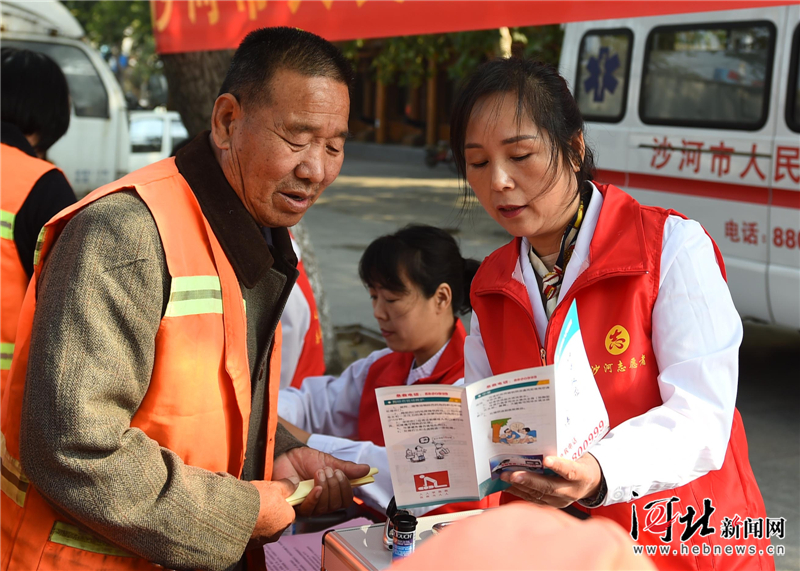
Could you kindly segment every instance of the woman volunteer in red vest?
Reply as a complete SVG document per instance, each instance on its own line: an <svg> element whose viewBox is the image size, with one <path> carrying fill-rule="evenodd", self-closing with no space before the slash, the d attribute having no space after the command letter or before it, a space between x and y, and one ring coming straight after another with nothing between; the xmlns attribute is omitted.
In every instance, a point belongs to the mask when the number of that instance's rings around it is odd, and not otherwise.
<svg viewBox="0 0 800 571"><path fill-rule="evenodd" d="M477 261L463 258L454 239L442 229L426 226L409 226L391 235L381 237L370 244L361 258L359 271L361 279L368 288L377 322L388 346L350 365L339 377L323 376L306 378L300 387L280 390L278 410L282 419L311 434L308 444L343 459L356 458L379 469L375 484L356 490L368 505L381 511L385 509L393 495L388 464L375 393L379 387L419 384L452 384L462 382L464 369L463 350L466 333L456 314L469 310L469 287L478 265ZM448 505L438 509L447 512L497 505L498 499L497 494L481 502Z"/></svg>
<svg viewBox="0 0 800 571"><path fill-rule="evenodd" d="M660 569L773 569L766 534L744 533L743 521L766 523L764 504L749 463L746 438L735 403L742 327L725 282L724 264L717 248L700 225L671 210L641 205L617 187L592 182L594 157L584 141L582 116L564 80L549 65L512 58L485 63L467 82L457 98L451 125L451 144L459 170L483 207L514 239L485 259L470 289L474 316L465 347L465 382L469 383L486 377L552 362L556 341L571 301L576 300L586 351L609 416L611 432L577 461L547 456L543 464L558 475L548 476L527 472L505 473L509 494L545 506L564 507L578 501L593 516L605 516L618 522L640 545L667 546L667 555L654 557ZM726 555L725 547L752 546L747 555Z"/></svg>

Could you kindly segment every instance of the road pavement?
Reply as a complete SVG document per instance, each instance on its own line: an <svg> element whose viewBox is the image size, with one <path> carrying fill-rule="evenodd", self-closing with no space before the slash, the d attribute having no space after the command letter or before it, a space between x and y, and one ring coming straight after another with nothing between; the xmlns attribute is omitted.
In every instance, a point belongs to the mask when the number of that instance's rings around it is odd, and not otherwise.
<svg viewBox="0 0 800 571"><path fill-rule="evenodd" d="M340 176L305 217L319 266L334 325L358 324L375 329L369 297L358 278L357 265L362 252L372 240L410 223L426 223L448 229L459 240L463 255L480 260L508 240L508 236L482 209L473 198L464 204L462 189L452 172L442 164L431 170L423 165L421 152L409 149L391 149L348 143L345 163ZM786 537L782 540L773 539L773 545L784 545L786 555L776 558L777 569L800 570L800 413L800 332L747 323L740 358L740 384L737 402L748 436L751 463L763 495L769 517L786 517Z"/></svg>

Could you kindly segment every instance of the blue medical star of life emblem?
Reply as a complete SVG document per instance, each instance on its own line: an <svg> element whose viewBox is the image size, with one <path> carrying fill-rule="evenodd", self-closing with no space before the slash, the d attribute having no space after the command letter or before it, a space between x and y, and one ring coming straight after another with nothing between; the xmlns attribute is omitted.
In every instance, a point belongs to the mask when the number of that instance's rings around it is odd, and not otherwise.
<svg viewBox="0 0 800 571"><path fill-rule="evenodd" d="M587 65L587 69L590 75L584 82L584 88L587 93L594 91L593 100L597 102L603 102L606 90L610 93L614 93L619 82L612 74L621 66L618 54L609 56L609 47L601 48L597 57L591 57Z"/></svg>

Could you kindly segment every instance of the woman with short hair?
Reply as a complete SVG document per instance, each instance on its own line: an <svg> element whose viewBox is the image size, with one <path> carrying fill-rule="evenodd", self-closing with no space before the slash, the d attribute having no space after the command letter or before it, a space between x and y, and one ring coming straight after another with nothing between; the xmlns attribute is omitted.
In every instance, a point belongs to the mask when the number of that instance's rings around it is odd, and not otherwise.
<svg viewBox="0 0 800 571"><path fill-rule="evenodd" d="M366 463L379 468L375 484L354 490L372 508L383 512L393 495L390 474L375 392L376 388L420 384L459 384L463 383L465 330L458 316L469 311L469 288L479 262L463 258L455 240L444 230L429 226L413 225L373 241L362 255L359 274L370 295L376 320L388 347L355 362L339 376L307 377L299 388L288 388L280 391L278 407L280 418L293 426L294 434L310 446L343 459ZM407 457L410 461L444 460L449 452L446 441L436 441L435 434L431 442L408 452ZM499 500L496 494L481 501L450 504L436 509L435 514L496 506ZM433 510L429 507L414 510L418 515Z"/></svg>

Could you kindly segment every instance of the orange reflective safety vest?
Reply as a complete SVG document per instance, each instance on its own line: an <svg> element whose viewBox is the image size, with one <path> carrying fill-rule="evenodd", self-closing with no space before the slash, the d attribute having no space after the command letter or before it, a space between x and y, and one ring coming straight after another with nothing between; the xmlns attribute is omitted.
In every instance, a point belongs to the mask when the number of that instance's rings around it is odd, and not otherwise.
<svg viewBox="0 0 800 571"><path fill-rule="evenodd" d="M301 259L297 267L299 275L296 283L302 292L309 308L310 316L309 327L305 334L303 346L290 386L300 388L304 379L308 377L324 375L325 371L324 349L322 339L322 333L317 305L310 282Z"/></svg>
<svg viewBox="0 0 800 571"><path fill-rule="evenodd" d="M404 386L414 361L413 353L392 352L376 361L370 368L363 388L358 417L358 440L370 441L379 446L385 446L375 391L381 387ZM453 384L464 376L464 347L466 332L460 320L456 318L456 324L454 332L431 375L414 383L414 385L429 384ZM499 506L501 494L495 493L478 501L447 504L426 514L431 515L486 508Z"/></svg>
<svg viewBox="0 0 800 571"><path fill-rule="evenodd" d="M143 569L156 567L76 525L50 507L24 475L19 462L20 419L32 324L36 303L35 287L43 264L67 222L85 205L119 190L134 190L147 206L156 222L171 279L170 297L155 340L155 360L149 388L131 424L193 466L239 476L243 467L251 407L251 379L247 356L245 308L237 276L203 214L192 191L170 157L97 190L50 220L41 233L37 247L33 284L22 308L16 348L7 390L2 402L2 569ZM277 417L277 392L279 385L281 330L277 328L271 354L265 479L270 479Z"/></svg>
<svg viewBox="0 0 800 571"><path fill-rule="evenodd" d="M56 168L53 164L29 155L21 150L7 144L0 144L0 187L2 191L0 195L0 289L2 293L0 311L0 394L4 393L13 355L16 336L18 319L29 280L20 260L14 237L14 225L16 216L36 183L43 175Z"/></svg>
<svg viewBox="0 0 800 571"><path fill-rule="evenodd" d="M597 185L605 199L591 243L590 265L577 279L551 315L543 345L538 338L527 288L511 275L519 265L520 239L515 240L491 254L482 264L472 284L471 303L477 313L489 362L494 375L544 364L542 359L552 362L557 339L572 300L577 299L582 335L590 363L613 363L597 370L595 377L609 415L610 428L663 404L657 383L659 371L652 344L652 311L658 294L663 231L668 215L680 215L673 211L643 206L613 185ZM749 463L747 442L740 414L736 409L723 466L679 488L655 493L629 502L587 510L591 516L603 516L615 520L642 545L669 546L669 556L655 555L654 560L659 569L774 569L774 560L766 552L770 539L743 536L729 540L722 537L723 518L766 518L765 506ZM705 499L709 499L714 509L708 523L715 531L702 537L700 531L681 541L685 526L676 518L694 510L692 524L705 514ZM611 355L604 344L608 333L621 325L629 332L629 346L619 354ZM653 517L675 497L669 508L676 517L670 538L666 530L646 530L647 524L661 522ZM725 546L752 545L753 552L741 556L725 554ZM721 272L726 275L721 255L714 244ZM723 553L712 555L718 545ZM699 555L691 554L694 547Z"/></svg>

